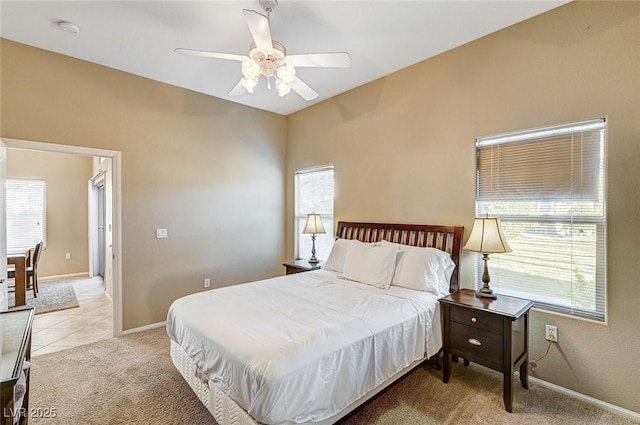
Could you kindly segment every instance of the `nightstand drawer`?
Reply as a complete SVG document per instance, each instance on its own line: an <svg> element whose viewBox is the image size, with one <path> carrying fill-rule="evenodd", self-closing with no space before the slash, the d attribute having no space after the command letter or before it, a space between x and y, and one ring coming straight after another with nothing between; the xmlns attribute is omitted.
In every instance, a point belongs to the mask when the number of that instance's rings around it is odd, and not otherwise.
<svg viewBox="0 0 640 425"><path fill-rule="evenodd" d="M503 364L503 340L502 335L453 322L450 322L450 348L452 353L474 362L479 363L492 368L500 370Z"/></svg>
<svg viewBox="0 0 640 425"><path fill-rule="evenodd" d="M503 333L503 321L500 316L475 309L463 308L458 307L456 308L451 308L450 315L451 321L466 325L497 333Z"/></svg>

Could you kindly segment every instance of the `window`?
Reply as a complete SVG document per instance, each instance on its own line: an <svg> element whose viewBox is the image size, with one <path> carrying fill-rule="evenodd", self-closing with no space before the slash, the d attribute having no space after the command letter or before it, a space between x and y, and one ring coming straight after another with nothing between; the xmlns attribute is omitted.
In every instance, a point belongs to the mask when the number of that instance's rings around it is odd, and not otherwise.
<svg viewBox="0 0 640 425"><path fill-rule="evenodd" d="M327 166L298 170L295 174L295 255L297 259L310 257L312 247L311 236L301 234L306 222L307 214L316 213L321 215L323 225L327 233L323 235L317 235L315 244L316 248L316 257L321 260L327 259L333 245L334 237L334 223L333 219L334 209L334 166Z"/></svg>
<svg viewBox="0 0 640 425"><path fill-rule="evenodd" d="M35 247L37 243L42 241L46 243L46 182L42 180L6 179L6 206L7 228L7 252L14 252L24 251Z"/></svg>
<svg viewBox="0 0 640 425"><path fill-rule="evenodd" d="M606 255L606 220L605 183L606 120L601 119L476 139L477 155L477 179L476 212L478 216L499 216L513 252L490 256L491 289L499 293L533 299L537 307L601 321L605 321ZM478 261L478 277L482 272L482 261Z"/></svg>

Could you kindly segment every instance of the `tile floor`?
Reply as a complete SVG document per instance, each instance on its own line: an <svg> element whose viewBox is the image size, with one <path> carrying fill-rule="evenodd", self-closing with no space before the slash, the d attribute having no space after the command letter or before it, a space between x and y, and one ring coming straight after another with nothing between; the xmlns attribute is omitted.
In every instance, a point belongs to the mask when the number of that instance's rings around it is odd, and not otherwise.
<svg viewBox="0 0 640 425"><path fill-rule="evenodd" d="M92 278L73 278L74 287L80 307L36 315L34 319L32 341L32 356L36 356L66 349L113 337L112 303L105 293L102 278L96 277Z"/></svg>

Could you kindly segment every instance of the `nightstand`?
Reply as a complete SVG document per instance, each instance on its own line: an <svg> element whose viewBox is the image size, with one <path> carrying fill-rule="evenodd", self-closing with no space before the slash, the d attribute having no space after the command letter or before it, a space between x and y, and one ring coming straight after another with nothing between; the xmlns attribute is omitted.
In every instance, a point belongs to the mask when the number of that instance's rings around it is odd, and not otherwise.
<svg viewBox="0 0 640 425"><path fill-rule="evenodd" d="M285 266L287 275L321 269L321 266L325 263L321 261L317 264L313 265L309 263L308 259L301 259L297 260L283 263L283 266Z"/></svg>
<svg viewBox="0 0 640 425"><path fill-rule="evenodd" d="M513 373L519 367L521 384L526 390L528 386L528 313L533 305L531 301L500 295L496 299L478 298L473 290L464 289L455 292L439 300L442 308L444 361L443 368L443 382L448 383L451 372L451 356L457 356L503 373L503 398L506 411L512 412L513 398Z"/></svg>
<svg viewBox="0 0 640 425"><path fill-rule="evenodd" d="M32 329L34 314L34 308L29 309L0 312L0 345L2 346L0 362L0 394L2 414L0 418L0 425L26 425L30 416L29 400L31 371L29 367L25 368L25 362L31 362ZM21 386L23 397L20 405L17 394ZM55 413L56 407L51 408L42 408L44 412Z"/></svg>

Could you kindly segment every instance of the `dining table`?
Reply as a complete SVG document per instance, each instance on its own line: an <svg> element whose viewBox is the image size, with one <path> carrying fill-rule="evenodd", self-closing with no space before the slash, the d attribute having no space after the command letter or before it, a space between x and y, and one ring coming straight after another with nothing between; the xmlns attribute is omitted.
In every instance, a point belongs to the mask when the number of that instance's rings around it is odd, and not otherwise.
<svg viewBox="0 0 640 425"><path fill-rule="evenodd" d="M12 253L7 255L7 265L15 265L15 306L22 306L26 304L26 267L27 253Z"/></svg>

